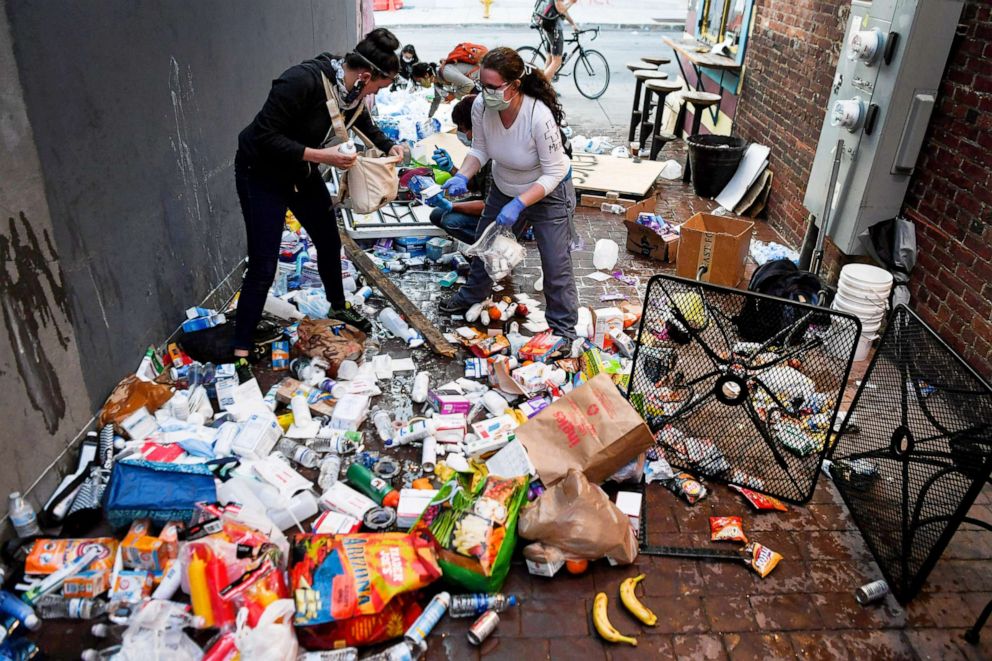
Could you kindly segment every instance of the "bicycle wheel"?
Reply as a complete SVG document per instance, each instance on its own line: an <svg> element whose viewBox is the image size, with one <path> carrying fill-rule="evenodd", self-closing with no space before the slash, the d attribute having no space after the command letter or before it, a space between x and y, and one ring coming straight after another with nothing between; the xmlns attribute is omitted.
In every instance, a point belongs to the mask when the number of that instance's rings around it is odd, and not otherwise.
<svg viewBox="0 0 992 661"><path fill-rule="evenodd" d="M584 49L575 60L573 74L576 86L579 92L588 99L596 99L603 95L607 89L610 81L609 65L606 59L598 50Z"/></svg>
<svg viewBox="0 0 992 661"><path fill-rule="evenodd" d="M517 53L521 56L525 64L528 64L539 70L543 70L545 67L545 56L540 50L530 46L516 48Z"/></svg>

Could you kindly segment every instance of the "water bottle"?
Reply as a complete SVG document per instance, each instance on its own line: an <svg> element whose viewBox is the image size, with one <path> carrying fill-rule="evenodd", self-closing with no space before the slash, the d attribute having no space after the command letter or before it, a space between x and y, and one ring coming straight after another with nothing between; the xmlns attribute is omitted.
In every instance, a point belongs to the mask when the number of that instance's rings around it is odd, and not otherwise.
<svg viewBox="0 0 992 661"><path fill-rule="evenodd" d="M353 140L349 140L339 145L339 151L343 154L349 155L353 155L357 153L357 149L355 144Z"/></svg>
<svg viewBox="0 0 992 661"><path fill-rule="evenodd" d="M91 633L94 637L101 638L109 638L120 641L130 625L126 624L98 623L91 626Z"/></svg>
<svg viewBox="0 0 992 661"><path fill-rule="evenodd" d="M389 414L385 411L380 409L376 411L372 418L373 423L381 440L385 443L389 442L393 434L393 426Z"/></svg>
<svg viewBox="0 0 992 661"><path fill-rule="evenodd" d="M41 535L41 530L37 521L37 515L34 509L22 496L20 492L16 491L9 494L9 518L19 538L23 538Z"/></svg>
<svg viewBox="0 0 992 661"><path fill-rule="evenodd" d="M452 596L448 612L452 618L479 616L487 610L502 612L519 603L519 599L515 595L477 593L478 594L465 594Z"/></svg>
<svg viewBox="0 0 992 661"><path fill-rule="evenodd" d="M318 455L311 449L289 438L281 438L276 445L275 449L294 462L306 468L316 468L319 461Z"/></svg>
<svg viewBox="0 0 992 661"><path fill-rule="evenodd" d="M621 214L625 213L625 209L621 204L609 203L605 202L601 204L601 211L606 213Z"/></svg>
<svg viewBox="0 0 992 661"><path fill-rule="evenodd" d="M385 308L380 312L378 320L380 324L396 337L405 341L409 342L417 338L417 334L415 330L411 329L407 323L391 308Z"/></svg>
<svg viewBox="0 0 992 661"><path fill-rule="evenodd" d="M327 490L337 482L339 476L341 465L341 459L339 455L335 453L330 453L324 457L320 464L320 472L318 478L318 485L322 492Z"/></svg>
<svg viewBox="0 0 992 661"><path fill-rule="evenodd" d="M44 595L35 604L36 612L44 619L80 619L87 620L96 618L108 612L106 602L91 599L73 598L69 599L56 595Z"/></svg>

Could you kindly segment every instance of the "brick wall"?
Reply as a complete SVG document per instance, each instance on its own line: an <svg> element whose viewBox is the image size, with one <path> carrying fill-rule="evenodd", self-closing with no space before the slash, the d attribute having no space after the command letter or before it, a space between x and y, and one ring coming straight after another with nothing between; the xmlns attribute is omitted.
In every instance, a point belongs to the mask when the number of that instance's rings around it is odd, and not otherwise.
<svg viewBox="0 0 992 661"><path fill-rule="evenodd" d="M911 282L914 309L983 375L992 378L992 133L992 73L987 62L992 61L992 6L985 0L968 0L961 18L961 35L955 41L921 158L909 188L903 212L916 223L920 257ZM756 20L748 47L746 78L736 118L738 134L772 146L771 164L776 176L767 209L768 221L797 247L802 240L807 212L802 202L849 10L849 2L838 0L756 0ZM828 245L826 260L828 274L835 273L842 256Z"/></svg>

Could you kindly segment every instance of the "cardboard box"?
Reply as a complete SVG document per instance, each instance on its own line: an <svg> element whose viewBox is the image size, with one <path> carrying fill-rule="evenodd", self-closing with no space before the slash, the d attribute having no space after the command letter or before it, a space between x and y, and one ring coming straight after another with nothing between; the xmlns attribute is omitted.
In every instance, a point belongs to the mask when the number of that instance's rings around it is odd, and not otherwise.
<svg viewBox="0 0 992 661"><path fill-rule="evenodd" d="M732 287L736 286L743 279L754 223L727 217L698 213L681 225L681 236L678 249L676 275L695 280L700 269L705 269L699 279L705 282Z"/></svg>
<svg viewBox="0 0 992 661"><path fill-rule="evenodd" d="M635 220L625 220L624 224L627 230L626 248L629 252L656 260L661 262L672 263L676 262L679 245L679 235L672 235L662 236L645 226L637 223L635 214Z"/></svg>

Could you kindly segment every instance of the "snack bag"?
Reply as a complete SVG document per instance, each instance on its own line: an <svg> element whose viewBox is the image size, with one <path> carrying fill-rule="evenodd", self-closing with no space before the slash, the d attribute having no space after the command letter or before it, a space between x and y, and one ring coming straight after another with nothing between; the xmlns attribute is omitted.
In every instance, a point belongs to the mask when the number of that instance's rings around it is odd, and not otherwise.
<svg viewBox="0 0 992 661"><path fill-rule="evenodd" d="M756 510L769 510L788 511L788 507L779 500L773 497L736 485L729 485L731 489L735 490L741 494Z"/></svg>
<svg viewBox="0 0 992 661"><path fill-rule="evenodd" d="M247 622L250 627L255 627L268 606L277 600L290 598L285 581L284 574L274 563L271 557L265 556L257 567L248 571L220 591L221 598L232 605L232 610L237 613L243 608L247 609Z"/></svg>
<svg viewBox="0 0 992 661"><path fill-rule="evenodd" d="M306 627L297 627L297 634L302 646L311 650L332 650L344 647L355 647L375 644L402 636L421 614L422 608L411 595L402 594L392 600L378 613L357 616L344 620Z"/></svg>
<svg viewBox="0 0 992 661"><path fill-rule="evenodd" d="M711 530L711 541L737 541L745 543L748 541L744 533L743 528L742 518L738 516L730 516L726 517L710 517L709 521Z"/></svg>
<svg viewBox="0 0 992 661"><path fill-rule="evenodd" d="M677 495L681 496L691 505L693 505L707 496L708 492L705 486L691 475L683 472L676 475L663 483L667 488Z"/></svg>
<svg viewBox="0 0 992 661"><path fill-rule="evenodd" d="M762 578L766 577L777 565L782 559L781 555L762 545L756 542L752 542L745 547L744 552L750 559L750 564L753 570L759 574Z"/></svg>
<svg viewBox="0 0 992 661"><path fill-rule="evenodd" d="M436 541L439 563L447 580L469 591L478 592L494 592L499 590L509 570L511 556L516 542L518 513L527 496L528 481L526 477L506 478L490 475L474 486L459 474L442 487L412 530L427 528Z"/></svg>
<svg viewBox="0 0 992 661"><path fill-rule="evenodd" d="M337 535L299 534L294 539L292 554L294 562L290 572L291 583L296 604L296 625L310 625L338 621L361 615L368 615L381 612L392 598L398 594L422 588L441 576L441 569L431 541L423 535L396 533L371 533L367 534Z"/></svg>

